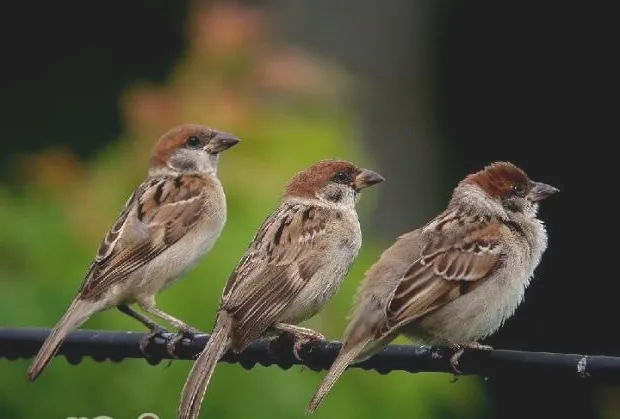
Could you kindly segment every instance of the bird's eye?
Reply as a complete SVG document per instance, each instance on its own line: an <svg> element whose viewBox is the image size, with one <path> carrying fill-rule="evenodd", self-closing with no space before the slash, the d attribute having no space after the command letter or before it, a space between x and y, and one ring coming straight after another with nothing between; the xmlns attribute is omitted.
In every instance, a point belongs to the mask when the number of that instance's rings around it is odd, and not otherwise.
<svg viewBox="0 0 620 419"><path fill-rule="evenodd" d="M342 172L342 171L334 174L333 179L335 182L340 183L346 183L348 180L348 176L346 172Z"/></svg>
<svg viewBox="0 0 620 419"><path fill-rule="evenodd" d="M200 148L201 144L201 142L199 138L195 136L190 136L186 141L186 146L189 148Z"/></svg>
<svg viewBox="0 0 620 419"><path fill-rule="evenodd" d="M526 192L527 188L527 186L523 183L516 183L512 185L512 191L515 195L524 196Z"/></svg>

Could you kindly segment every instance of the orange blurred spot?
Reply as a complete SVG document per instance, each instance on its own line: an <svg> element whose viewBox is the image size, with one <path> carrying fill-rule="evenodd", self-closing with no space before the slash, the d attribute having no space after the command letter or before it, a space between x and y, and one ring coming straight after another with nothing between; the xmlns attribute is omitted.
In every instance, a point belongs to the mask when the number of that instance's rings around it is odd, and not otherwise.
<svg viewBox="0 0 620 419"><path fill-rule="evenodd" d="M83 168L79 160L69 149L62 147L58 147L49 149L36 155L29 155L22 158L18 165L18 171L21 179L38 187L52 192L53 194L66 195L67 191L71 189L75 183L79 181L84 172Z"/></svg>
<svg viewBox="0 0 620 419"><path fill-rule="evenodd" d="M193 51L198 54L209 54L220 55L234 52L247 47L247 45L263 37L263 12L259 9L241 5L233 1L219 2L207 7L203 1L195 1L189 24Z"/></svg>

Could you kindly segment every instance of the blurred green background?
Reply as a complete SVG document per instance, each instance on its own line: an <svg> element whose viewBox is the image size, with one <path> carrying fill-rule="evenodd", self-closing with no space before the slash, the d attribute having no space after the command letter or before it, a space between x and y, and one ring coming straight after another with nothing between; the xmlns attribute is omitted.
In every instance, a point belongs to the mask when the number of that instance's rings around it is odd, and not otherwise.
<svg viewBox="0 0 620 419"><path fill-rule="evenodd" d="M223 155L218 170L228 198L228 223L212 252L178 284L158 296L158 307L206 331L210 330L223 285L265 216L277 205L283 187L293 174L321 158L345 158L380 172L388 180L363 194L359 208L365 243L344 284L323 312L306 323L333 339L340 339L355 289L364 272L397 235L417 227L444 208L452 188L464 176L495 160L509 160L523 168L532 178L557 186L563 192L540 209L551 243L519 309L500 331L483 342L506 349L620 355L620 340L615 333L598 329L615 318L617 298L606 261L617 259L615 247L591 245L608 242L614 222L593 228L586 220L601 220L601 205L615 188L617 118L603 103L616 74L607 77L600 57L613 57L614 44L597 52L609 35L599 36L605 12L584 4L433 0L228 0L49 2L6 2L0 14L0 145L0 327L52 327L70 303L102 238L129 195L146 174L147 157L156 138L178 123L201 123L236 134L243 143ZM620 418L619 389L568 380L463 377L453 384L449 374L376 373L353 370L346 372L317 412L316 418L532 418L537 417ZM88 359L72 367L60 356L34 384L24 377L30 360L0 361L0 419L63 419L70 417L132 419L147 411L173 419L190 361L151 366L144 360L98 363ZM259 366L249 372L236 365L220 364L217 369L202 408L201 418L303 418L305 405L324 374L293 368L287 371ZM83 328L113 330L142 330L140 325L115 310L95 315Z"/></svg>
<svg viewBox="0 0 620 419"><path fill-rule="evenodd" d="M369 152L363 148L355 128L355 115L345 110L343 99L347 86L355 86L355 81L343 71L304 52L267 42L263 14L257 9L225 4L211 8L193 7L187 27L187 46L164 83L131 85L118 97L123 119L122 135L86 160L79 159L69 148L55 147L19 157L11 163L20 180L10 187L0 185L0 219L6 220L0 240L0 317L3 326L25 327L29 326L52 327L69 304L101 239L129 195L145 174L148 154L157 136L176 124L192 120L234 133L242 139L242 144L221 157L219 174L226 191L229 209L227 226L209 256L182 281L158 297L159 307L204 330L210 330L223 285L265 216L277 205L283 186L293 174L321 158L344 158L379 171ZM29 361L1 362L1 377L19 377L0 381L0 418L64 418L68 416L134 418L144 412L156 413L161 418L173 418L190 361L174 361L170 367L152 366L141 360L99 363L87 359L78 366L70 366L63 357L56 358L35 385L23 380ZM316 417L369 418L381 416L448 417L474 416L486 409L477 378L465 378L452 385L450 375L392 373L387 376L353 370L345 374ZM287 371L259 366L248 372L236 365L220 364L204 403L201 417L234 418L304 417L304 407L323 374L296 368ZM386 244L367 232L362 250L341 290L324 312L306 323L334 339L339 339L357 282ZM82 328L118 330L141 330L139 324L114 310L94 316ZM378 199L375 191L367 191L358 206L364 228Z"/></svg>

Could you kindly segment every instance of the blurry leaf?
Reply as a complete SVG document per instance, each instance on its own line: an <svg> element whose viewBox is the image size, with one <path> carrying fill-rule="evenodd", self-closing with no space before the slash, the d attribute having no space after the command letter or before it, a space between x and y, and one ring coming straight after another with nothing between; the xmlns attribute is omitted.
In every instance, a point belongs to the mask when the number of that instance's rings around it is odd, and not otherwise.
<svg viewBox="0 0 620 419"><path fill-rule="evenodd" d="M189 122L205 124L237 134L243 142L222 157L218 171L228 198L228 222L219 241L208 256L178 284L157 297L160 308L207 332L211 329L222 287L264 218L277 204L284 186L294 173L323 158L344 158L372 168L372 160L361 149L353 116L344 110L339 99L350 81L342 71L316 58L287 46L277 46L266 38L264 10L229 2L216 2L207 7L196 1L189 24L189 45L169 81L163 86L139 84L129 88L119 100L127 128L121 137L99 152L91 166L82 167L68 150L53 150L21 160L20 176L24 181L24 193L11 195L0 188L0 217L4 222L0 236L0 322L5 326L53 327L71 301L103 235L116 218L125 200L146 174L147 156L156 138L175 124ZM190 362L176 360L170 368L149 365L143 360L128 360L119 364L86 360L78 366L70 366L63 357L56 359L34 385L24 379L29 360L13 362L0 361L0 384L0 418L65 418L69 416L135 418L142 412L154 412L162 418L173 418ZM465 378L453 386L448 375L394 373L385 376L351 369L346 373L318 412L316 417L360 418L393 417L477 417L483 407L478 380ZM202 417L233 418L305 417L304 407L323 374L293 368L287 371L258 366L249 372L236 365L220 364L204 402ZM357 284L383 247L365 232L363 248L342 288L324 312L307 322L335 339L341 336ZM141 325L113 309L90 318L83 328L144 330ZM367 210L376 203L372 190L367 192L359 204L363 229Z"/></svg>

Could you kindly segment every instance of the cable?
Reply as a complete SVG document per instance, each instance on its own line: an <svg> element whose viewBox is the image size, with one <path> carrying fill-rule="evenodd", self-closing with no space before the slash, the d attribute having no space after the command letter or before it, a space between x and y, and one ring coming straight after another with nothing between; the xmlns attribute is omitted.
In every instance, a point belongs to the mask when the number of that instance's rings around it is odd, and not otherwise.
<svg viewBox="0 0 620 419"><path fill-rule="evenodd" d="M537 379L580 380L605 384L620 384L620 357L505 350L498 349L489 352L466 350L460 360L459 366L464 375L473 374L488 377L501 376L529 376ZM302 363L292 355L292 342L281 338L278 343L269 347L268 340L256 340L243 353L236 354L229 352L223 357L223 362L238 363L245 369L251 369L257 364L265 366L275 365L285 370L295 365L304 365L308 368L317 371L329 368L341 346L336 342L310 344L301 351ZM97 361L119 362L128 358L145 358L139 348L140 340L145 337L145 333L89 330L80 330L70 333L58 352L64 355L71 364L79 364L86 355ZM445 348L405 345L390 345L369 359L350 367L376 371L383 374L398 370L412 372L452 372L449 362L452 351ZM35 329L5 328L0 330L0 358L15 360L33 357L49 333L50 329ZM175 353L179 359L192 360L197 356L208 340L208 335L201 335L193 339L185 338L178 344ZM148 362L154 364L171 357L166 351L166 343L174 334L164 333L153 338L148 347Z"/></svg>

